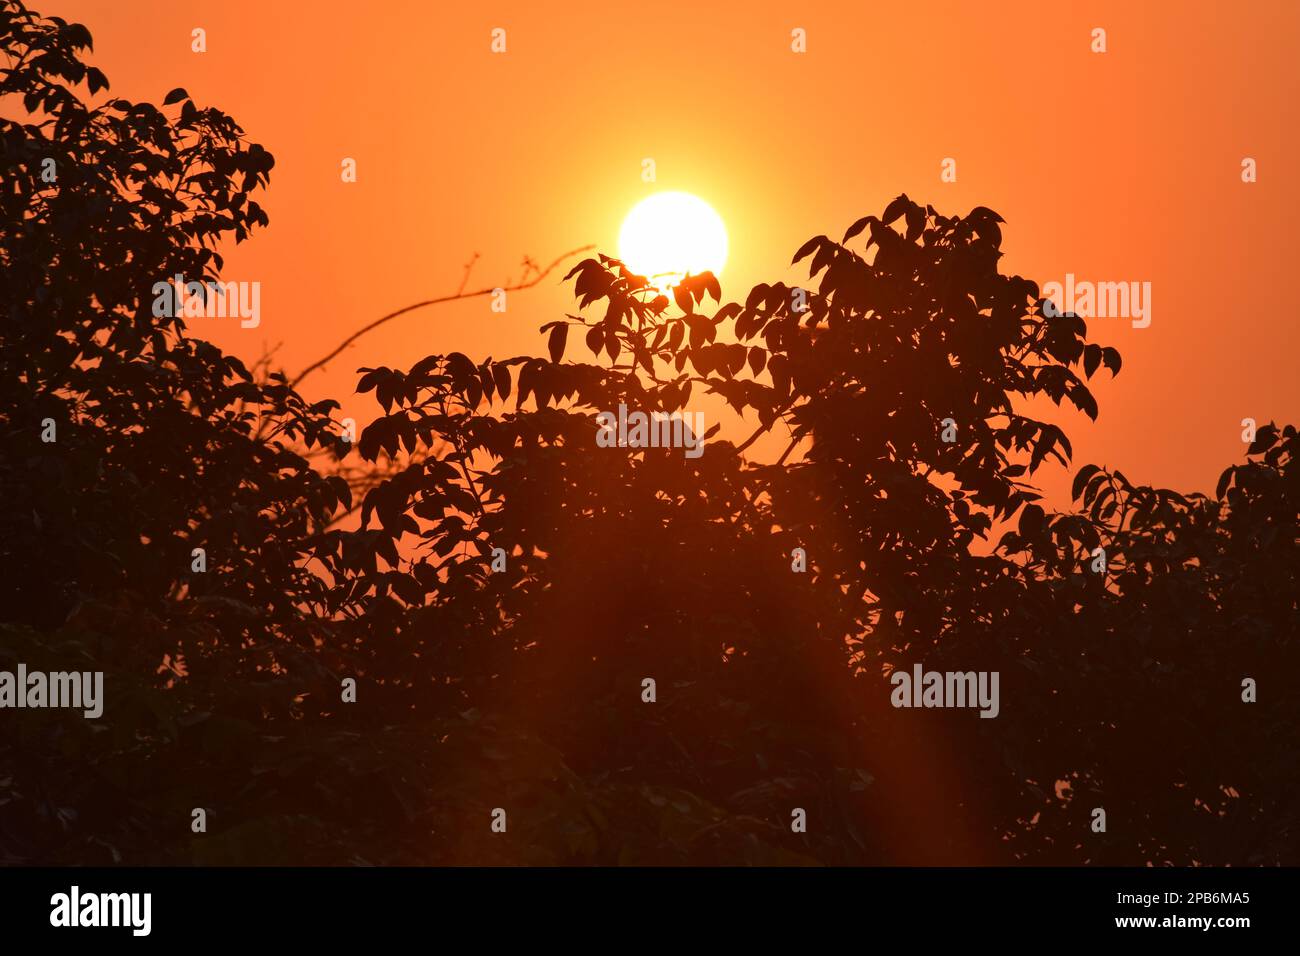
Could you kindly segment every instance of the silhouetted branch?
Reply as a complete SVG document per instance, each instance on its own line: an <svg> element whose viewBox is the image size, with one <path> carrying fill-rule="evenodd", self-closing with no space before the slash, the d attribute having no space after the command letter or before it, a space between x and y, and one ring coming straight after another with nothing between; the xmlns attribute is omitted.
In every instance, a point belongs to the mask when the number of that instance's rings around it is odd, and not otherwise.
<svg viewBox="0 0 1300 956"><path fill-rule="evenodd" d="M562 262L578 254L595 249L594 243L568 251L559 256L544 269L536 270L536 274L530 280L528 270L518 283L497 287L490 287L467 293L460 291L456 293L419 302L390 313L365 326L351 335L325 356L308 366L291 381L290 385L295 387L309 374L327 364L366 333L400 316L420 308L462 299L467 299L492 294L499 288L506 292L523 290L537 285ZM466 281L468 277L468 270L473 263L467 265ZM531 260L525 260L526 264L531 264Z"/></svg>

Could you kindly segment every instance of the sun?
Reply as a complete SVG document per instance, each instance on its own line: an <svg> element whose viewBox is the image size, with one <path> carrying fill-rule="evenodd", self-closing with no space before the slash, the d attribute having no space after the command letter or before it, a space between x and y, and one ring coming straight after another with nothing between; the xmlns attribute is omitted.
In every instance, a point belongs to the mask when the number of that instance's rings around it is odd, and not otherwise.
<svg viewBox="0 0 1300 956"><path fill-rule="evenodd" d="M710 271L719 276L727 258L728 240L725 226L721 218L708 203L690 193L670 191L657 193L641 201L629 212L622 225L619 237L620 258L631 272L650 278L655 285L665 291L686 275Z"/></svg>

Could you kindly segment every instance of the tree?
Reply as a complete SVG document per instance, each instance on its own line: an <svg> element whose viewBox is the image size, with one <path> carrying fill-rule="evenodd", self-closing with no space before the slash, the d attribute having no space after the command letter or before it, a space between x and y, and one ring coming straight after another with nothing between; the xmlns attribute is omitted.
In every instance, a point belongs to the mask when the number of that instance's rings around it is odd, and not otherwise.
<svg viewBox="0 0 1300 956"><path fill-rule="evenodd" d="M1202 812L1252 781L1250 825L1277 837L1260 816L1290 784L1289 758L1272 743L1245 749L1218 729L1289 725L1290 713L1239 710L1230 656L1214 655L1219 695L1212 704L1187 707L1187 694L1206 690L1203 669L1167 690L1182 708L1152 709L1148 672L1134 658L1094 662L1131 633L1135 605L1150 616L1169 605L1162 578L1133 583L1137 559L1186 564L1195 532L1175 511L1181 495L1148 489L1122 493L1122 511L1047 515L1027 480L1049 455L1067 465L1071 446L1059 427L1018 413L1022 399L1041 394L1097 415L1086 378L1121 366L1116 350L1087 342L1083 319L1046 310L1033 282L999 274L1000 217L985 208L954 219L900 197L881 216L858 220L839 244L820 236L803 245L816 290L763 286L707 316L699 306L718 286L707 274L684 282L671 303L611 258L587 259L571 272L580 305L598 313L546 324L550 357L475 363L464 355L430 356L407 371L368 369L359 389L374 390L385 413L361 437L363 456L445 442L447 450L370 491L362 510L383 536L352 565L370 594L370 614L400 636L432 682L465 706L503 700L590 778L635 780L704 798L696 839L649 851L655 861L734 861L744 828L755 825L771 845L826 861L1264 862L1292 858L1293 845L1245 855L1226 833L1234 822ZM719 439L695 462L672 450L598 448L598 413L619 407L678 413L699 388L758 418L758 431L739 446ZM890 709L884 674L919 661L929 668L998 670L1009 710L998 720ZM1221 746L1189 790L1186 760L1144 772L1138 721L1184 730L1188 747L1212 734ZM1274 545L1292 555L1296 536L1285 453L1248 467L1269 472ZM1288 576L1259 635L1275 658L1295 630L1294 589ZM747 462L742 450L782 422L791 444L776 464ZM1124 518L1145 508L1167 554L1137 549ZM813 804L820 831L797 840L779 832L791 806ZM1089 808L1110 797L1124 834L1091 838ZM1204 627L1225 627L1216 587L1194 577ZM675 690L647 710L636 693L646 675ZM575 329L600 364L561 361ZM1088 574L1093 549L1105 545L1119 574ZM378 564L408 534L421 540L416 556ZM991 555L976 539L1016 521ZM806 548L813 573L791 574L789 555ZM1169 653L1195 659L1193 627ZM493 548L510 556L503 573L489 573ZM422 700L420 671L402 668ZM866 230L864 252L845 245ZM1113 739L1127 714L1128 743Z"/></svg>
<svg viewBox="0 0 1300 956"><path fill-rule="evenodd" d="M104 670L115 693L110 736L39 711L12 718L21 730L4 745L10 766L38 765L52 746L72 758L53 761L39 787L26 771L11 779L1 850L7 855L46 857L68 838L53 824L67 809L85 814L92 800L108 815L139 797L132 789L172 784L149 776L127 779L126 766L150 763L155 747L176 746L182 719L200 731L210 711L238 721L302 709L268 679L292 661L322 670L328 665L317 646L331 624L320 616L327 588L304 564L309 538L349 499L345 481L315 472L289 444L341 447L327 401L311 406L280 381L258 385L240 361L187 334L183 316L153 310L160 280L215 280L223 263L216 244L227 234L240 241L268 220L253 196L267 181L273 158L217 108L200 108L180 89L166 96L168 111L113 98L92 109L76 89L104 90L108 80L78 57L92 42L86 29L9 2L0 7L0 34L10 63L0 80L0 96L23 104L30 121L0 120L0 157L6 170L0 292L0 428L6 449L0 463L3 627L0 660ZM203 549L206 570L198 574L194 549Z"/></svg>

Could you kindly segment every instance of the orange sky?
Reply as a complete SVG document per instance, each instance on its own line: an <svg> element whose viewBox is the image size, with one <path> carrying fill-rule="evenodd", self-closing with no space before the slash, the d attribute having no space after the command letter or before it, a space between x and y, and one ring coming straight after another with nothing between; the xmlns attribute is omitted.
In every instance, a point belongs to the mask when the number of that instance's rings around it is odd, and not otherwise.
<svg viewBox="0 0 1300 956"><path fill-rule="evenodd" d="M1295 124L1300 3L1035 3L1023 2L769 3L295 3L264 0L31 0L39 12L86 23L114 95L157 102L175 85L233 115L278 160L264 204L272 225L227 256L226 279L262 282L262 325L249 331L223 320L193 320L192 329L248 359L279 342L281 363L293 373L379 314L457 289L465 262L478 251L471 287L504 284L526 253L541 261L587 242L615 255L618 227L633 203L654 190L681 189L708 200L728 224L732 251L721 279L725 298L741 298L756 281L798 281L807 273L787 269L793 250L818 232L838 239L849 224L903 192L950 215L984 204L1004 215L1004 269L1046 282L1073 271L1080 279L1152 282L1153 324L1136 330L1124 319L1093 319L1092 339L1121 349L1125 369L1114 382L1098 376L1099 422L1057 411L1076 448L1075 462L1118 465L1132 480L1209 491L1222 468L1241 455L1240 419L1300 421L1294 372L1297 317L1276 291L1291 286L1300 133ZM352 397L358 365L407 366L428 353L461 350L476 358L546 353L537 328L576 306L557 274L543 287L513 295L503 316L481 299L414 313L372 334L302 386L309 399L336 396L363 425L376 414L372 397ZM508 53L490 53L491 28L507 29ZM357 184L339 179L343 156L358 160ZM1107 29L1108 53L1090 52L1092 28ZM1259 182L1241 183L1241 160L1257 159ZM207 30L208 52L190 52L192 28ZM957 183L940 182L942 158L957 160ZM807 30L807 54L790 52L794 27ZM643 183L640 163L654 158L659 181Z"/></svg>

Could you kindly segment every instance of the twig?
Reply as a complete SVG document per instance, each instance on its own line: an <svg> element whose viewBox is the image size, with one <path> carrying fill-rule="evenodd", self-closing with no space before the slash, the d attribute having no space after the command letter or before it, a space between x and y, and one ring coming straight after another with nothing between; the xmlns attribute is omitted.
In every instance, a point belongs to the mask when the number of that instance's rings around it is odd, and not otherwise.
<svg viewBox="0 0 1300 956"><path fill-rule="evenodd" d="M794 405L797 396L793 394L782 407L776 411L775 416L771 424L767 425L760 425L749 438L736 448L736 453L738 454L744 451L751 445L763 434L769 431L779 418Z"/></svg>
<svg viewBox="0 0 1300 956"><path fill-rule="evenodd" d="M457 296L462 295L471 273L473 267L480 257L479 253L475 252L469 262L465 265L465 269L460 286L457 291Z"/></svg>

